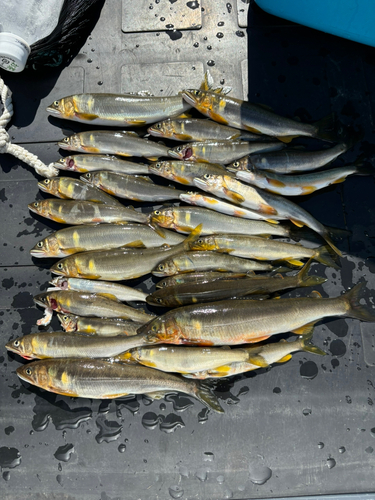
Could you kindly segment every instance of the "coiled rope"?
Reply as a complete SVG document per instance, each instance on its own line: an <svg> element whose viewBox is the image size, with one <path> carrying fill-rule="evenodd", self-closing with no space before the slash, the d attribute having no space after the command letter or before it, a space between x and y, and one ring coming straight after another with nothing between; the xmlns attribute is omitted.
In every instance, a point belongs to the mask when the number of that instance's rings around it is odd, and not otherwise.
<svg viewBox="0 0 375 500"><path fill-rule="evenodd" d="M54 167L52 163L48 165L44 164L37 156L31 153L22 147L11 143L9 135L5 128L7 126L13 115L12 94L10 90L5 84L2 78L0 76L0 89L1 101L3 105L3 112L0 118L0 153L8 153L34 168L38 174L44 177L53 177L59 175L59 170Z"/></svg>

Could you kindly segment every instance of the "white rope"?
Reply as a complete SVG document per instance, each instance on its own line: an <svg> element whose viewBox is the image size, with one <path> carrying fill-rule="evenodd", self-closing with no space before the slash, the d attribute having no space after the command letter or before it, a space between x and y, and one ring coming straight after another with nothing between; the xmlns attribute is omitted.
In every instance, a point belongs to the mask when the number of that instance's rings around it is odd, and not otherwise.
<svg viewBox="0 0 375 500"><path fill-rule="evenodd" d="M0 90L1 100L4 108L3 113L0 117L0 153L6 153L11 154L20 160L34 168L38 174L44 177L53 177L59 175L59 170L54 167L52 163L47 166L46 164L39 160L37 156L31 153L22 147L11 143L9 135L5 128L13 115L13 107L10 89L5 84L2 78L0 76Z"/></svg>

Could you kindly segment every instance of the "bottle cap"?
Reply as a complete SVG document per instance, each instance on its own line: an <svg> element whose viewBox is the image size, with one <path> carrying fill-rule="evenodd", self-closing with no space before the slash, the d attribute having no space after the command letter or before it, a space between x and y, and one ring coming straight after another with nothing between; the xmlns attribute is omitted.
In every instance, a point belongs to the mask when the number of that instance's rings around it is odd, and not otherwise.
<svg viewBox="0 0 375 500"><path fill-rule="evenodd" d="M30 47L24 39L9 32L0 32L0 68L13 72L21 72L25 67L30 51Z"/></svg>

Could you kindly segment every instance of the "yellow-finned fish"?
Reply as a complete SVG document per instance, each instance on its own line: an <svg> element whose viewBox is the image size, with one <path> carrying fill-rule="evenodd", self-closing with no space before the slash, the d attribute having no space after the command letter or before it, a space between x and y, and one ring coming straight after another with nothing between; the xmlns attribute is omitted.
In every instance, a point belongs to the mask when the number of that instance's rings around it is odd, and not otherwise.
<svg viewBox="0 0 375 500"><path fill-rule="evenodd" d="M99 170L106 170L119 173L143 175L148 174L148 165L141 163L134 163L112 155L86 154L78 154L61 158L56 162L53 163L54 167L63 170L83 173L96 171Z"/></svg>
<svg viewBox="0 0 375 500"><path fill-rule="evenodd" d="M63 329L68 332L74 332L78 331L82 333L86 333L91 335L110 336L122 335L129 336L137 335L137 329L143 324L128 320L124 320L119 318L107 318L87 317L65 314L57 314L59 320Z"/></svg>
<svg viewBox="0 0 375 500"><path fill-rule="evenodd" d="M48 391L67 396L97 399L111 399L131 394L146 394L152 397L160 397L169 392L181 392L191 395L216 412L224 413L217 399L208 386L198 382L138 365L126 364L96 359L85 358L79 359L65 358L67 359L50 359L35 361L18 368L17 375L24 381Z"/></svg>

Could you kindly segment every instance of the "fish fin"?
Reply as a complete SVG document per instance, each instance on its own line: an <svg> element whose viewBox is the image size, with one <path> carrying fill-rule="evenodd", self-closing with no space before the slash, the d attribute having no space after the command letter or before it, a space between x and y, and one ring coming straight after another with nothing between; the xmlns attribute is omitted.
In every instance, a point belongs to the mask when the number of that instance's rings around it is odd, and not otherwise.
<svg viewBox="0 0 375 500"><path fill-rule="evenodd" d="M263 133L259 130L253 127L245 125L242 125L244 129L250 132L257 134L261 134Z"/></svg>
<svg viewBox="0 0 375 500"><path fill-rule="evenodd" d="M154 183L150 178L150 177L143 175L134 175L134 177L140 178L152 184L154 184ZM132 208L134 208L133 206Z"/></svg>
<svg viewBox="0 0 375 500"><path fill-rule="evenodd" d="M287 262L295 266L303 266L304 264L301 260L293 259L286 259Z"/></svg>
<svg viewBox="0 0 375 500"><path fill-rule="evenodd" d="M362 321L375 322L375 311L370 306L366 305L361 305L359 302L360 298L359 296L361 288L364 286L364 283L359 283L343 295L338 298L344 301L346 305L347 309L345 316L362 320Z"/></svg>
<svg viewBox="0 0 375 500"><path fill-rule="evenodd" d="M247 361L247 363L248 363L264 368L268 367L269 365L261 354L256 354L252 356L250 355Z"/></svg>
<svg viewBox="0 0 375 500"><path fill-rule="evenodd" d="M159 226L154 224L151 221L150 223L149 221L148 226L152 229L160 236L164 238L166 237L165 234L164 230Z"/></svg>
<svg viewBox="0 0 375 500"><path fill-rule="evenodd" d="M318 299L322 299L322 297L321 293L315 290L313 290L309 295L310 298Z"/></svg>
<svg viewBox="0 0 375 500"><path fill-rule="evenodd" d="M298 282L298 286L315 286L323 283L327 281L327 278L325 278L318 276L309 276L308 273L310 269L312 261L313 261L313 257L308 260L308 261L305 265L299 272L297 275Z"/></svg>
<svg viewBox="0 0 375 500"><path fill-rule="evenodd" d="M210 386L204 383L197 383L194 392L194 396L206 406L212 409L216 412L221 413L225 413L219 402L216 396L212 391Z"/></svg>
<svg viewBox="0 0 375 500"><path fill-rule="evenodd" d="M315 322L311 322L304 325L303 326L296 329L290 331L298 335L308 336L306 335L310 335L314 328Z"/></svg>
<svg viewBox="0 0 375 500"><path fill-rule="evenodd" d="M97 293L96 295L104 297L117 302L120 303L122 302L114 295L109 293Z"/></svg>
<svg viewBox="0 0 375 500"><path fill-rule="evenodd" d="M207 70L204 75L204 78L199 88L200 90L204 90L206 91L211 89L214 83L214 82L213 78L209 70Z"/></svg>
<svg viewBox="0 0 375 500"><path fill-rule="evenodd" d="M268 222L274 224L279 224L279 221L271 219L265 219L267 223Z"/></svg>
<svg viewBox="0 0 375 500"><path fill-rule="evenodd" d="M315 137L316 137L329 142L337 142L337 131L335 128L335 117L333 112L325 117L314 123L317 130Z"/></svg>
<svg viewBox="0 0 375 500"><path fill-rule="evenodd" d="M282 297L278 294L274 294L273 298L271 299L273 300L277 300L281 298Z"/></svg>
<svg viewBox="0 0 375 500"><path fill-rule="evenodd" d="M269 335L265 335L267 336L260 337L253 339L248 340L247 343L256 343L260 342L264 340L266 340L271 336Z"/></svg>
<svg viewBox="0 0 375 500"><path fill-rule="evenodd" d="M337 255L342 256L343 256L342 252L339 250L333 242L330 235L328 230L324 229L326 230L321 234L331 248Z"/></svg>
<svg viewBox="0 0 375 500"><path fill-rule="evenodd" d="M258 234L257 237L260 237L266 239L270 239L272 235L270 234Z"/></svg>
<svg viewBox="0 0 375 500"><path fill-rule="evenodd" d="M256 276L256 273L254 271L250 270L246 272L246 276Z"/></svg>
<svg viewBox="0 0 375 500"><path fill-rule="evenodd" d="M228 121L225 119L220 115L219 114L212 111L210 111L209 116L215 121L219 123L224 125L228 125Z"/></svg>
<svg viewBox="0 0 375 500"><path fill-rule="evenodd" d="M159 157L153 156L155 157L146 157L147 159L153 162L157 161ZM126 156L131 156L129 155L128 155Z"/></svg>
<svg viewBox="0 0 375 500"><path fill-rule="evenodd" d="M300 228L304 226L304 223L296 219L290 219L292 223L298 227L300 227Z"/></svg>
<svg viewBox="0 0 375 500"><path fill-rule="evenodd" d="M178 140L187 142L192 140L192 139L191 135L185 134L174 134L174 138Z"/></svg>
<svg viewBox="0 0 375 500"><path fill-rule="evenodd" d="M131 120L127 119L126 122L128 125L137 126L142 126L146 124L146 121L144 120Z"/></svg>
<svg viewBox="0 0 375 500"><path fill-rule="evenodd" d="M328 246L322 246L315 250L316 251L313 257L319 262L327 266L332 267L337 270L341 267L339 262L339 258L337 254L333 252L333 250Z"/></svg>
<svg viewBox="0 0 375 500"><path fill-rule="evenodd" d="M181 119L188 119L192 117L192 115L189 111L185 111L185 112L177 116L179 117L176 118Z"/></svg>
<svg viewBox="0 0 375 500"><path fill-rule="evenodd" d="M90 121L94 120L98 118L98 115L94 114L86 113L75 113L75 116L80 119Z"/></svg>
<svg viewBox="0 0 375 500"><path fill-rule="evenodd" d="M181 244L182 244L184 248L189 249L189 246L192 241L201 233L203 227L203 223L201 223L192 230L191 232L185 239Z"/></svg>
<svg viewBox="0 0 375 500"><path fill-rule="evenodd" d="M170 391L152 391L154 392L150 392L143 394L146 396L150 398L155 400L159 400L163 399L166 395L170 393Z"/></svg>
<svg viewBox="0 0 375 500"><path fill-rule="evenodd" d="M146 247L142 241L143 240L136 240L134 241L133 241L121 246L120 248L133 248L131 247L140 248L146 248Z"/></svg>
<svg viewBox="0 0 375 500"><path fill-rule="evenodd" d="M284 363L288 361L292 358L292 355L290 354L288 354L286 355L277 361L277 363Z"/></svg>
<svg viewBox="0 0 375 500"><path fill-rule="evenodd" d="M333 240L338 241L338 240L342 241L342 240L351 236L352 232L349 230L338 228L333 227L329 226L325 226L329 234Z"/></svg>
<svg viewBox="0 0 375 500"><path fill-rule="evenodd" d="M126 352L120 354L110 359L112 359L116 362L131 364L138 364L138 363L133 357L131 352L130 351L126 351Z"/></svg>
<svg viewBox="0 0 375 500"><path fill-rule="evenodd" d="M224 375L229 373L231 369L231 366L229 365L223 365L215 368L215 372L219 372L219 373Z"/></svg>
<svg viewBox="0 0 375 500"><path fill-rule="evenodd" d="M327 353L323 350L316 346L311 342L311 341L313 333L312 331L310 334L303 337L304 338L297 339L297 341L300 345L300 349L306 352L308 352L319 355L326 355Z"/></svg>
<svg viewBox="0 0 375 500"><path fill-rule="evenodd" d="M227 197L228 197L236 203L243 203L245 200L245 198L241 195L240 194L230 190L226 188L224 188L224 192Z"/></svg>
<svg viewBox="0 0 375 500"><path fill-rule="evenodd" d="M317 189L317 187L313 186L303 186L302 189L302 193L299 194L303 195L307 195L312 193L316 191Z"/></svg>
<svg viewBox="0 0 375 500"><path fill-rule="evenodd" d="M375 174L375 169L371 164L363 166L362 165L357 167L355 173L354 171L354 175L359 175L363 176L366 175L370 175L374 176Z"/></svg>
<svg viewBox="0 0 375 500"><path fill-rule="evenodd" d="M290 136L277 136L277 139L284 143L289 143L294 139L300 136L296 135L292 135Z"/></svg>
<svg viewBox="0 0 375 500"><path fill-rule="evenodd" d="M268 184L275 187L285 187L286 185L285 183L279 180L275 179L267 179Z"/></svg>
<svg viewBox="0 0 375 500"><path fill-rule="evenodd" d="M261 203L259 209L260 212L263 213L273 215L277 215L278 211L271 206L264 203Z"/></svg>
<svg viewBox="0 0 375 500"><path fill-rule="evenodd" d="M91 146L92 147L88 146L85 146L84 148L85 152L90 153L100 153L100 150L98 148Z"/></svg>
<svg viewBox="0 0 375 500"><path fill-rule="evenodd" d="M330 184L337 184L341 183L345 181L347 176L345 174L344 176L339 178L340 179L337 179Z"/></svg>

